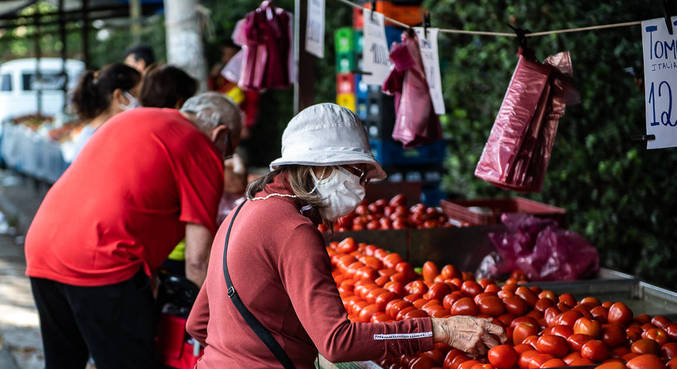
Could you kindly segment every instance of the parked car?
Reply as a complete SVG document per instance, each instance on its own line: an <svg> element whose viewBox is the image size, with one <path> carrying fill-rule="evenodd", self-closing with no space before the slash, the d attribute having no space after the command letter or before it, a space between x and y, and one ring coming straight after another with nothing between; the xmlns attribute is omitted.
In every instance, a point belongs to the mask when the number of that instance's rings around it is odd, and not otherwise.
<svg viewBox="0 0 677 369"><path fill-rule="evenodd" d="M61 111L64 105L64 98L62 87L65 79L62 73L62 58L40 58L40 79L36 81L36 58L11 60L0 65L0 122L8 118L37 113L37 90L41 90L41 114L47 116L53 116ZM77 84L79 77L85 68L83 61L68 59L66 63L66 72L68 76L68 90L73 89Z"/></svg>

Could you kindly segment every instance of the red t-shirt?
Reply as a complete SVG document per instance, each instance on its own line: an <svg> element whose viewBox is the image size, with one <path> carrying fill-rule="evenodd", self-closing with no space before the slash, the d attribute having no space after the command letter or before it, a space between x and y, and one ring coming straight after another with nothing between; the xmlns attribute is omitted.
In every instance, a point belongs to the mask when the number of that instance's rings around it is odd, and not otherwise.
<svg viewBox="0 0 677 369"><path fill-rule="evenodd" d="M186 222L202 224L215 233L217 209L223 188L223 167L221 155L209 139L177 111L169 109L141 108L118 114L95 133L76 159L46 195L28 231L25 245L27 265L27 275L79 286L97 286L113 284L129 279L142 267L149 276L166 258L176 244L183 238Z"/></svg>

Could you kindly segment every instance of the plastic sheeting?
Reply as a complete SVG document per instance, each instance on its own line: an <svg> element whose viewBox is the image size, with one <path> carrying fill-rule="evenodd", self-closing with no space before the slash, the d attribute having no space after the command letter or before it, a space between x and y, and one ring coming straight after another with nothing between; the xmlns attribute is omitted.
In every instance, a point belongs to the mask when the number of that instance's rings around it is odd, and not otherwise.
<svg viewBox="0 0 677 369"><path fill-rule="evenodd" d="M516 214L503 214L501 218L507 229L507 232L490 233L489 237L496 249L496 253L488 255L482 262L477 272L480 277L497 277L511 272L516 269L521 269L531 281L574 280L592 276L599 271L599 256L597 250L586 241L584 237L575 232L561 229L554 220L550 219L537 218L530 215L514 213Z"/></svg>
<svg viewBox="0 0 677 369"><path fill-rule="evenodd" d="M442 139L442 129L438 117L434 111L426 78L416 35L406 31L402 33L402 42L398 44L393 44L390 54L390 59L394 65L383 84L382 89L385 93L395 95L396 120L392 135L393 139L402 142L405 149L437 141Z"/></svg>
<svg viewBox="0 0 677 369"><path fill-rule="evenodd" d="M40 135L27 127L10 123L3 123L2 134L2 139L0 143L0 153L7 166L17 171L38 179L53 183L57 180L69 165L63 159L61 148L59 143L50 139Z"/></svg>
<svg viewBox="0 0 677 369"><path fill-rule="evenodd" d="M564 114L566 105L578 103L578 93L568 81L574 75L569 51L565 51L549 57L542 64L536 61L528 53L520 49L519 60L500 108L489 137L475 171L476 176L498 187L523 192L537 192L541 190L550 158L559 120Z"/></svg>

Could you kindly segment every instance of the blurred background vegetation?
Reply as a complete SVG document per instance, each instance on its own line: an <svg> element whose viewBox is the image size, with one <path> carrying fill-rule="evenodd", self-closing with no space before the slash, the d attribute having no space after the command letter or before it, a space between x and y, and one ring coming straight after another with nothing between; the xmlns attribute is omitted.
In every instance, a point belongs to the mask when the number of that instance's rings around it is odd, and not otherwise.
<svg viewBox="0 0 677 369"><path fill-rule="evenodd" d="M570 228L582 234L600 250L602 265L630 273L673 290L677 289L677 188L672 182L677 164L677 149L646 150L644 144L630 140L632 136L645 133L643 89L626 69L642 70L641 30L636 26L532 38L527 41L540 59L563 50L571 50L575 73L575 84L581 94L582 104L569 107L560 124L543 192L526 197L565 208L569 215ZM444 187L452 198L517 195L496 188L474 177L474 170L515 66L517 47L514 38L478 37L443 34L439 42L447 115L442 117L448 149ZM425 7L431 11L433 27L509 31L508 23L533 31L537 31L656 18L663 15L658 2L611 0L603 2L576 0L553 2L545 0L516 1L486 0L425 0ZM251 140L243 144L250 148L250 165L265 166L278 155L281 132L292 114L292 91L285 90L264 92L261 102L261 113ZM352 25L351 9L334 0L326 0L325 58L316 61L316 101L334 101L335 81L333 31L339 27ZM206 0L202 4L210 10L214 33L205 39L208 60L210 65L220 58L218 44L230 35L236 22L259 4L257 0L220 1ZM121 60L123 51L131 44L127 23L105 24L91 32L93 66ZM30 34L30 26L0 35L0 55L4 60L32 55L31 41L20 36ZM143 40L154 47L159 58L165 55L163 16L159 15L145 20ZM43 53L58 55L60 45L56 34L42 38ZM73 32L68 37L69 56L79 57L80 34ZM276 5L292 11L293 0L278 0Z"/></svg>

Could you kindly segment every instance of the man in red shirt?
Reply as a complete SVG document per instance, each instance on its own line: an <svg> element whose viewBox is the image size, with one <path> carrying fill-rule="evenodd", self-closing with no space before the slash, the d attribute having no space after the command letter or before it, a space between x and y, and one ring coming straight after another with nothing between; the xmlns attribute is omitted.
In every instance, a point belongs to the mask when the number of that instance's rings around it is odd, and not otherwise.
<svg viewBox="0 0 677 369"><path fill-rule="evenodd" d="M181 112L170 109L141 108L118 114L93 135L78 157L49 191L35 217L26 237L27 275L31 277L33 292L39 313L47 368L84 368L90 354L94 359L97 369L116 368L151 368L155 366L154 341L154 303L148 279L180 240L186 237L186 277L200 286L204 280L212 236L216 229L217 207L223 190L223 158L232 153L239 140L240 114L237 106L219 94L207 93L188 99Z"/></svg>

